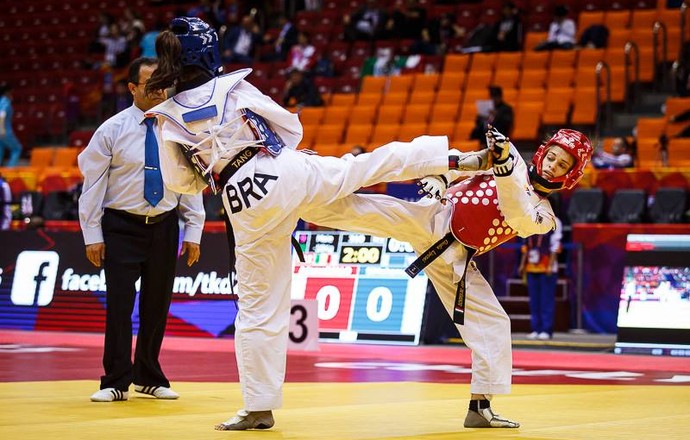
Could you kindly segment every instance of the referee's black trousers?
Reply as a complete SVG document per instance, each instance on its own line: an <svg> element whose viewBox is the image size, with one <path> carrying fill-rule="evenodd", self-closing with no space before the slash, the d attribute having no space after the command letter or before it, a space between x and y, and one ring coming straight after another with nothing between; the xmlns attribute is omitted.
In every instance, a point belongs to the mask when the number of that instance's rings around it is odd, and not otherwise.
<svg viewBox="0 0 690 440"><path fill-rule="evenodd" d="M149 386L171 386L162 370L158 360L164 334L173 289L179 238L179 227L177 213L173 212L157 224L145 224L142 218L135 218L121 212L106 209L102 221L105 249L104 269L107 287L106 296L106 324L103 363L105 375L101 377L101 389L112 387L126 392L130 384ZM139 301L139 325L135 355L132 364L132 313L134 308L136 293L135 283L141 277Z"/></svg>

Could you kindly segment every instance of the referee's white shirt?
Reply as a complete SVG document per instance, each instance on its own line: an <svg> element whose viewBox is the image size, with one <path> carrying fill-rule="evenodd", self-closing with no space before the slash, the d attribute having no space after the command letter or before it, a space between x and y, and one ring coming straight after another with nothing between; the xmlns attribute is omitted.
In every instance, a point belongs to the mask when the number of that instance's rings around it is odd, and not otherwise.
<svg viewBox="0 0 690 440"><path fill-rule="evenodd" d="M179 207L178 212L184 224L184 241L200 243L205 215L201 193L190 195L181 195L164 187L164 197L154 208L144 198L144 175L146 126L143 122L145 118L143 111L134 105L106 120L97 130L88 145L78 157L78 166L84 178L82 193L79 200L79 214L80 224L86 245L103 242L101 223L104 208L121 210L140 215L155 216Z"/></svg>

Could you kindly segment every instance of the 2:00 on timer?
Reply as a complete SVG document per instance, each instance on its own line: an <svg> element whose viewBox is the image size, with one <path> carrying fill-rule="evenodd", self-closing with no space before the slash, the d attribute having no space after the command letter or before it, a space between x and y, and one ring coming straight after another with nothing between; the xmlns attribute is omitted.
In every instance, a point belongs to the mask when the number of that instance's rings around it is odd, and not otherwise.
<svg viewBox="0 0 690 440"><path fill-rule="evenodd" d="M340 259L340 263L347 264L379 264L381 260L382 247L376 246L344 246L341 248Z"/></svg>

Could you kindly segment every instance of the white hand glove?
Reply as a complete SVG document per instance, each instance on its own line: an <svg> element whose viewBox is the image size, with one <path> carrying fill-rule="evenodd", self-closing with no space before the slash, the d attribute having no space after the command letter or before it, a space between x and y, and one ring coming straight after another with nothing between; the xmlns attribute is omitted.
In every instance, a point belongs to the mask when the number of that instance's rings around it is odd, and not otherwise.
<svg viewBox="0 0 690 440"><path fill-rule="evenodd" d="M436 176L432 175L421 179L417 184L421 187L418 193L424 195L429 198L434 198L438 200L441 200L445 193L448 187L446 180L443 176Z"/></svg>
<svg viewBox="0 0 690 440"><path fill-rule="evenodd" d="M493 126L489 125L486 134L486 138L488 149L493 153L493 163L502 163L509 159L510 153L510 143L509 138L504 135L494 128Z"/></svg>

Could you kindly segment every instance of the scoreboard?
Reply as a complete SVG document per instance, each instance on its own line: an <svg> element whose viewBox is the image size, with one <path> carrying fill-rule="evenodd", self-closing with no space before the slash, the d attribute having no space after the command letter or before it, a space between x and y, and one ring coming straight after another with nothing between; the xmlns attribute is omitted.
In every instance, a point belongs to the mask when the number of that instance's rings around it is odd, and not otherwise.
<svg viewBox="0 0 690 440"><path fill-rule="evenodd" d="M409 244L392 239L338 231L304 231L295 234L305 256L306 263L302 263L293 255L292 298L317 301L320 337L321 341L357 343L419 344L426 295L427 279L423 273L413 279L403 271L416 257Z"/></svg>

